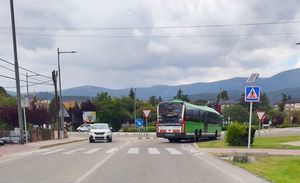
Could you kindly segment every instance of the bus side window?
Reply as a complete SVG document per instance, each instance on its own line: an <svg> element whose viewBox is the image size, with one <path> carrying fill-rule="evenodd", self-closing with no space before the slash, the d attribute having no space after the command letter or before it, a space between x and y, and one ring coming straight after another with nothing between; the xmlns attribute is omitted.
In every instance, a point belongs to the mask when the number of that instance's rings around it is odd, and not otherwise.
<svg viewBox="0 0 300 183"><path fill-rule="evenodd" d="M186 115L186 120L190 120L188 121L192 120L192 113L190 112L193 112L189 109L186 110L186 114L185 117Z"/></svg>

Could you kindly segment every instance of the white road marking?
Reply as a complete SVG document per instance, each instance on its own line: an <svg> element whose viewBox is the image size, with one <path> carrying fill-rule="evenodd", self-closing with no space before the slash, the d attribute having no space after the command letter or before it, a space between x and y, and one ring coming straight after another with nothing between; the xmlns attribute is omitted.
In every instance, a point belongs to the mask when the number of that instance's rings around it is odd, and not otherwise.
<svg viewBox="0 0 300 183"><path fill-rule="evenodd" d="M40 153L48 151L50 149L42 149L38 150L29 152L22 153L20 154L16 154L21 156L30 155L36 153Z"/></svg>
<svg viewBox="0 0 300 183"><path fill-rule="evenodd" d="M130 148L127 153L128 154L138 154L139 153L139 149L137 148Z"/></svg>
<svg viewBox="0 0 300 183"><path fill-rule="evenodd" d="M102 149L103 148L95 148L93 149L92 149L83 153L84 154L92 154Z"/></svg>
<svg viewBox="0 0 300 183"><path fill-rule="evenodd" d="M181 155L182 153L174 148L166 148L167 151L172 155Z"/></svg>
<svg viewBox="0 0 300 183"><path fill-rule="evenodd" d="M63 153L63 154L68 155L72 154L79 151L85 150L85 148L79 148L77 149L68 151Z"/></svg>
<svg viewBox="0 0 300 183"><path fill-rule="evenodd" d="M154 154L157 155L155 154L160 154L160 153L157 148L148 148L148 153L150 154Z"/></svg>
<svg viewBox="0 0 300 183"><path fill-rule="evenodd" d="M118 151L119 151L119 149L114 147L115 148L112 148L106 151L105 153L108 154L112 154Z"/></svg>
<svg viewBox="0 0 300 183"><path fill-rule="evenodd" d="M76 180L75 179L74 183L80 183L87 179L89 175L90 176L93 173L99 168L109 159L115 154L113 153L110 154L101 161L98 163L88 171L82 175ZM125 146L131 142L129 141L126 142L126 143L122 145L118 148L114 148L117 149L117 151ZM114 152L116 152L115 150Z"/></svg>
<svg viewBox="0 0 300 183"><path fill-rule="evenodd" d="M58 149L56 150L50 151L42 153L40 154L45 155L51 154L65 150L63 149Z"/></svg>

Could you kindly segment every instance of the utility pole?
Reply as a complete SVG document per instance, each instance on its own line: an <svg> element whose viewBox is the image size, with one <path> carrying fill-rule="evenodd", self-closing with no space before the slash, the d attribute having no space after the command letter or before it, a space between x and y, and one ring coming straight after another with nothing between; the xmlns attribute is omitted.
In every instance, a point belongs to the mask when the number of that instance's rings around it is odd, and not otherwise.
<svg viewBox="0 0 300 183"><path fill-rule="evenodd" d="M20 131L20 143L24 145L23 122L22 110L21 99L20 83L19 72L18 58L17 49L16 35L15 26L14 7L13 1L14 0L10 0L11 17L12 29L13 44L14 56L15 75L16 83L17 101L18 119Z"/></svg>
<svg viewBox="0 0 300 183"><path fill-rule="evenodd" d="M59 99L60 103L60 107L59 112L61 109L61 122L60 120L61 126L61 131L62 129L61 133L64 134L64 109L65 109L64 107L62 95L62 89L61 85L62 85L61 81L61 77L60 60L60 54L69 53L78 53L75 51L60 51L58 47L57 49L58 65L59 82L59 95L60 95ZM62 136L64 136L63 134Z"/></svg>
<svg viewBox="0 0 300 183"><path fill-rule="evenodd" d="M59 114L58 99L57 84L57 71L53 70L52 73L52 79L54 84L55 94L55 117L56 115L55 119L57 126L58 135L58 139L60 139L60 123L59 116L58 112Z"/></svg>
<svg viewBox="0 0 300 183"><path fill-rule="evenodd" d="M26 74L26 81L27 93L27 97L29 101L29 90L28 81L28 77L29 77L27 73Z"/></svg>

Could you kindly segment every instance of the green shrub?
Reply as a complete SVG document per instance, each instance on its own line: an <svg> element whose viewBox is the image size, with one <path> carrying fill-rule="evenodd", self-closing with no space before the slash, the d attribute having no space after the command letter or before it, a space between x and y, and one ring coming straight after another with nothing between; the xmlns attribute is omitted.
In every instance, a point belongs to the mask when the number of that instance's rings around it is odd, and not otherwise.
<svg viewBox="0 0 300 183"><path fill-rule="evenodd" d="M148 132L156 132L156 127L154 126L149 126L148 128ZM146 129L145 128L145 130L146 130Z"/></svg>
<svg viewBox="0 0 300 183"><path fill-rule="evenodd" d="M231 124L227 127L226 138L226 142L231 146L247 146L248 142L248 128L247 126L237 122ZM250 143L252 144L254 140L255 132L255 128L252 127L251 130L251 139Z"/></svg>
<svg viewBox="0 0 300 183"><path fill-rule="evenodd" d="M134 127L125 127L121 129L123 130L121 131L126 132L138 132L138 129Z"/></svg>
<svg viewBox="0 0 300 183"><path fill-rule="evenodd" d="M139 132L138 128L132 127L124 127L120 130L123 132ZM154 126L148 126L148 132L156 132L156 127ZM141 128L141 131L146 131L146 128Z"/></svg>

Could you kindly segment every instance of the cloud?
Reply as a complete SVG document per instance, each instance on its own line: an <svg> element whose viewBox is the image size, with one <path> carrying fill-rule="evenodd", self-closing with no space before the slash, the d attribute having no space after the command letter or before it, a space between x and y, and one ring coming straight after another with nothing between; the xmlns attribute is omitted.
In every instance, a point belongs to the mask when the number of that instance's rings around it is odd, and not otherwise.
<svg viewBox="0 0 300 183"><path fill-rule="evenodd" d="M278 0L268 0L238 1L226 0L216 1L206 0L198 1L188 0L184 1L178 0L169 1L157 0L132 0L128 1L116 0L106 0L102 1L92 0L88 2L78 0L68 1L53 0L45 2L37 0L29 0L25 1L16 1L15 5L18 45L20 65L49 76L51 71L57 68L57 58L56 47L66 51L77 50L78 54L61 54L61 62L63 74L63 89L87 84L112 88L137 87L150 86L158 84L167 84L171 85L219 80L239 76L247 76L252 72L259 72L261 76L267 77L284 70L299 67L299 47L295 46L296 35L267 35L277 33L300 32L299 23L279 25L204 27L157 29L142 29L138 27L152 27L227 24L239 24L257 22L300 21L300 2L296 0L290 0L288 4ZM0 57L13 61L13 56L11 39L9 3L5 1L0 1ZM33 90L53 90L53 86L30 87ZM10 86L14 84L0 77L0 85ZM133 29L100 29L107 27L137 27ZM0 73L14 74L1 68ZM254 36L242 36L250 34L266 34ZM19 27L31 27L31 29L23 29Z"/></svg>
<svg viewBox="0 0 300 183"><path fill-rule="evenodd" d="M170 50L169 49L167 46L160 44L157 43L153 41L150 41L148 44L147 49L148 51L156 54L160 54L169 53Z"/></svg>

